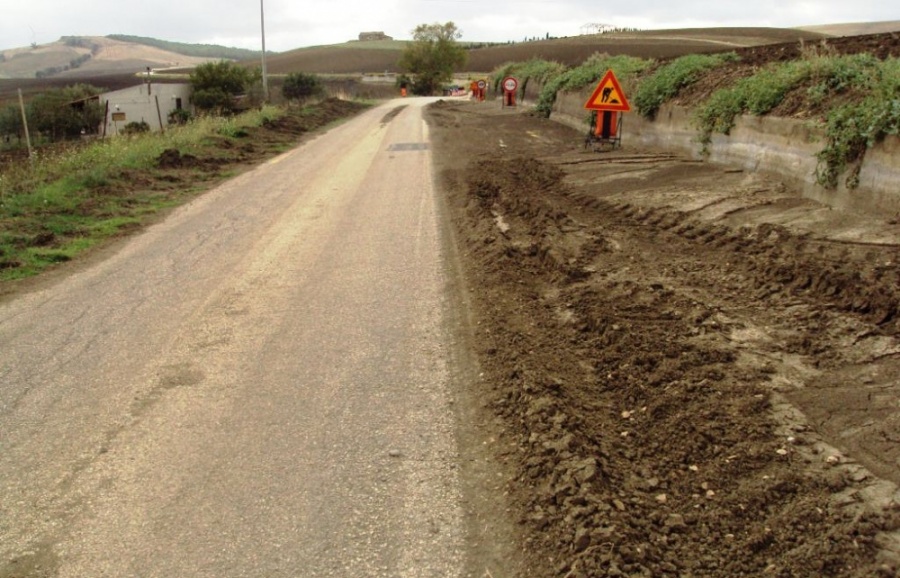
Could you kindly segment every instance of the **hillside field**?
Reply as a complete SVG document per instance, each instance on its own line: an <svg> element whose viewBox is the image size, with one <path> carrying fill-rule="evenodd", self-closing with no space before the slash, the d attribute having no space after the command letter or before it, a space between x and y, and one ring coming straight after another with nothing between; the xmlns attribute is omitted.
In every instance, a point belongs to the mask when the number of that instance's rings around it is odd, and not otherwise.
<svg viewBox="0 0 900 578"><path fill-rule="evenodd" d="M699 29L662 30L591 35L482 47L469 50L468 72L487 73L508 62L520 62L535 58L557 61L568 66L579 64L594 53L622 54L646 58L665 59L692 53L704 53L784 44L786 53L795 53L800 44L825 40L837 42L841 40L816 31L772 28L711 28ZM89 48L67 45L62 39L54 45L3 51L5 62L0 62L0 105L15 101L17 89L21 88L26 98L47 88L60 87L79 82L114 90L138 83L135 75L150 67L186 66L178 71L186 74L193 65L206 60L164 52L158 48L110 39L92 37L87 40L102 42L102 48L78 69L41 79L29 78L9 78L10 72L24 65L26 59L33 59L34 67L46 67L59 60L58 56L51 60L48 52L69 50L68 57L76 57ZM355 41L342 44L304 48L267 56L267 68L276 87L283 75L298 71L327 75L353 76L368 73L398 73L397 61L406 45L405 41ZM831 29L846 35L854 31L900 29L900 22L842 25ZM177 78L157 78L155 82L172 82L182 80ZM241 61L248 66L259 66L258 59ZM23 68L18 74L28 76Z"/></svg>
<svg viewBox="0 0 900 578"><path fill-rule="evenodd" d="M665 30L589 35L491 46L469 50L468 72L489 72L504 62L528 60L532 58L555 60L567 65L578 64L594 53L624 54L648 58L669 58L691 53L720 51L740 47L763 45L802 40L811 41L826 37L820 33L791 29L763 28L711 28L703 29ZM303 48L273 56L267 61L269 71L278 74L299 71L322 74L347 74L367 72L400 72L397 62L405 45L401 40L380 42L353 42L337 45Z"/></svg>

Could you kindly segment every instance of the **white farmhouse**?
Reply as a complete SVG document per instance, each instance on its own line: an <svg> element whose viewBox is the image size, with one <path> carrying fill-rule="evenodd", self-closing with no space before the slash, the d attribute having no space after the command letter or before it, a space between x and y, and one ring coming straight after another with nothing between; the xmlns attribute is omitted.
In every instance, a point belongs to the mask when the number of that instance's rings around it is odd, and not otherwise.
<svg viewBox="0 0 900 578"><path fill-rule="evenodd" d="M101 129L102 136L111 136L120 134L126 125L132 122L146 122L152 131L162 130L168 123L168 116L173 110L185 109L193 113L193 107L190 103L191 86L185 83L177 84L144 83L139 85L100 95L100 105L105 109L105 124Z"/></svg>

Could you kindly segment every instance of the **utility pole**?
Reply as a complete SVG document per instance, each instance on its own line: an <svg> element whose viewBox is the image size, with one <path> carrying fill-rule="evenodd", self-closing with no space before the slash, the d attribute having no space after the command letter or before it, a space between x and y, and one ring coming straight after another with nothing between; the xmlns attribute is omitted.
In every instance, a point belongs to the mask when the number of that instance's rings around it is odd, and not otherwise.
<svg viewBox="0 0 900 578"><path fill-rule="evenodd" d="M23 126L26 138L29 160L33 165L34 160L29 131L26 112L23 97L22 90L18 88L18 96Z"/></svg>
<svg viewBox="0 0 900 578"><path fill-rule="evenodd" d="M262 50L262 76L263 96L264 102L268 102L269 96L267 76L266 56L265 35L264 1L265 0L260 0L261 26Z"/></svg>

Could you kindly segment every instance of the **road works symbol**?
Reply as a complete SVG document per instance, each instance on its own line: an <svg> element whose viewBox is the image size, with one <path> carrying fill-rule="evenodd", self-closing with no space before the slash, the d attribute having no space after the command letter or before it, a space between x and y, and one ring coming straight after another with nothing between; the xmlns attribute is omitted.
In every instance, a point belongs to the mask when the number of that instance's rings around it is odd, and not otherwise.
<svg viewBox="0 0 900 578"><path fill-rule="evenodd" d="M612 70L608 70L583 108L591 110L604 111L609 111L628 112L632 109L619 83Z"/></svg>

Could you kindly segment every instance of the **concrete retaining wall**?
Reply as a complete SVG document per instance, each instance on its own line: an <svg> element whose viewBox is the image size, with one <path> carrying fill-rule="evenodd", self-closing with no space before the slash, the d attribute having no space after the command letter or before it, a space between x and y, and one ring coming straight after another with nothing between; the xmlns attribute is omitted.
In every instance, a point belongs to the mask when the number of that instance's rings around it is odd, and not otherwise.
<svg viewBox="0 0 900 578"><path fill-rule="evenodd" d="M746 116L739 117L730 135L714 135L706 156L702 155L690 112L684 108L664 104L655 121L644 120L638 113L627 113L623 122L623 147L632 143L675 151L715 163L739 166L748 171L759 171L776 175L798 188L802 195L838 208L865 213L882 215L900 213L900 138L890 136L868 151L861 169L858 187L849 191L842 185L836 190L825 189L816 183L815 174L817 163L816 155L824 146L823 130L808 122L785 118ZM558 95L551 118L587 133L588 112L582 107L591 94L587 92Z"/></svg>

